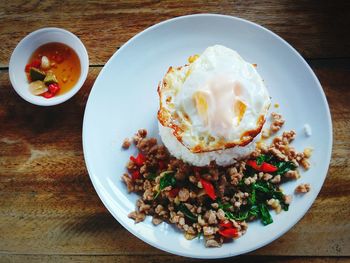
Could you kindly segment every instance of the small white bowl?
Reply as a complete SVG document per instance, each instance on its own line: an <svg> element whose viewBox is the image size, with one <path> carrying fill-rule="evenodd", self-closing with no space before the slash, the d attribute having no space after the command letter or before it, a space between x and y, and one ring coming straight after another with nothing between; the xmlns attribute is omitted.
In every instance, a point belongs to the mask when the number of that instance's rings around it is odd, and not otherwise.
<svg viewBox="0 0 350 263"><path fill-rule="evenodd" d="M77 93L85 81L87 77L89 66L89 61L88 54L85 47L79 38L69 31L63 29L50 27L51 28L43 28L33 32L28 35L19 42L12 54L9 65L9 74L12 85L17 93L25 100L33 104L41 106L50 106L59 104L69 99ZM48 99L41 96L37 96L30 93L29 86L25 71L25 67L34 51L40 46L51 42L59 42L67 45L73 49L77 54L80 60L81 68L81 73L77 82L73 88L67 92L61 95L58 95Z"/></svg>

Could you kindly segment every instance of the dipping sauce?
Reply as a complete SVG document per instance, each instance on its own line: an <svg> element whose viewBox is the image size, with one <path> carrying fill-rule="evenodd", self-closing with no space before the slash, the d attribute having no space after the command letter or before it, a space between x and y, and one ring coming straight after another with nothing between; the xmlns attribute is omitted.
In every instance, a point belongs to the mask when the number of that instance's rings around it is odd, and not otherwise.
<svg viewBox="0 0 350 263"><path fill-rule="evenodd" d="M64 43L53 42L42 45L34 51L27 64L25 70L27 73L28 79L30 83L30 90L32 94L41 96L48 98L66 93L68 91L77 83L81 73L81 66L79 58L75 51Z"/></svg>

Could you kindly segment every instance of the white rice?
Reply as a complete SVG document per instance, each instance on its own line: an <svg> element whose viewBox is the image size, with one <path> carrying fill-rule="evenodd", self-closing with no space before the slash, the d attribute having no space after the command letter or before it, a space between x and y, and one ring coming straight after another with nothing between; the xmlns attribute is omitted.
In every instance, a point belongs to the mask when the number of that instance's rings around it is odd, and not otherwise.
<svg viewBox="0 0 350 263"><path fill-rule="evenodd" d="M223 150L214 151L210 152L198 153L193 153L189 151L186 147L181 144L173 134L172 129L162 126L158 121L159 129L159 133L162 140L164 144L167 148L171 155L188 163L197 166L204 166L208 165L211 161L215 161L218 165L222 166L226 166L235 163L237 160L242 159L250 155L255 149L257 141L260 139L260 135L255 138L252 142L247 145L243 147L239 147L239 146Z"/></svg>
<svg viewBox="0 0 350 263"><path fill-rule="evenodd" d="M312 130L310 125L306 123L304 126L304 132L307 137L310 137L312 134Z"/></svg>

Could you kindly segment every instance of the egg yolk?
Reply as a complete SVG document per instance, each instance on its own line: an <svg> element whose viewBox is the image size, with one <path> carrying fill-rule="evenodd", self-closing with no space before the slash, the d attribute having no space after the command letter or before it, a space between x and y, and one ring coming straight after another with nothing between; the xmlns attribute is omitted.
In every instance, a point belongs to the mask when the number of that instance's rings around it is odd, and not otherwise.
<svg viewBox="0 0 350 263"><path fill-rule="evenodd" d="M199 115L205 124L208 124L208 113L207 115L208 110L207 95L204 91L198 91L194 93L194 98L197 111Z"/></svg>
<svg viewBox="0 0 350 263"><path fill-rule="evenodd" d="M222 76L216 76L216 77L206 82L202 89L196 91L193 95L194 103L198 113L205 126L207 126L210 133L224 137L228 137L230 132L234 125L238 126L246 112L247 106L240 98L243 92L241 84L226 77Z"/></svg>
<svg viewBox="0 0 350 263"><path fill-rule="evenodd" d="M238 121L237 123L238 125L241 121L245 112L247 107L245 103L240 100L237 100L234 105L234 111L237 117L238 117Z"/></svg>

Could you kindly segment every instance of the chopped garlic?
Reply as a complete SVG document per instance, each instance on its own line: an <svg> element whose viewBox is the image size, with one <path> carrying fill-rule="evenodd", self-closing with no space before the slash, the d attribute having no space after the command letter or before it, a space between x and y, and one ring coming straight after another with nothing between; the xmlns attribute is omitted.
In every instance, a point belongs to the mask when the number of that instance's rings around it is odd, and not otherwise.
<svg viewBox="0 0 350 263"><path fill-rule="evenodd" d="M304 154L306 158L310 158L312 153L312 150L314 149L310 148L305 148L304 150Z"/></svg>
<svg viewBox="0 0 350 263"><path fill-rule="evenodd" d="M44 82L39 80L37 81L31 82L29 86L29 88L30 92L34 95L39 95L47 91L48 89L44 83Z"/></svg>
<svg viewBox="0 0 350 263"><path fill-rule="evenodd" d="M46 56L42 56L41 61L41 68L44 69L48 69L50 68L50 64L49 60Z"/></svg>

